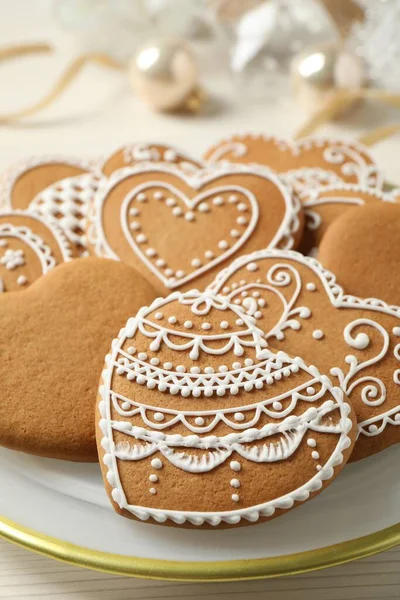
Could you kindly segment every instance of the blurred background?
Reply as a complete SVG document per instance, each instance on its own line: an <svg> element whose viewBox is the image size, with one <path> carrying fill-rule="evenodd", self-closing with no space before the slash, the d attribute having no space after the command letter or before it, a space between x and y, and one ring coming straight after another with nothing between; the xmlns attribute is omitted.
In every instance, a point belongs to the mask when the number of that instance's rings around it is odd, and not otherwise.
<svg viewBox="0 0 400 600"><path fill-rule="evenodd" d="M166 141L198 154L219 138L237 132L253 131L288 136L310 133L356 136L377 128L397 126L400 121L400 2L396 0L37 0L0 0L0 164L6 164L27 154L62 152L94 156L120 144L135 141ZM375 149L378 160L384 158L389 178L396 179L396 139L391 137Z"/></svg>

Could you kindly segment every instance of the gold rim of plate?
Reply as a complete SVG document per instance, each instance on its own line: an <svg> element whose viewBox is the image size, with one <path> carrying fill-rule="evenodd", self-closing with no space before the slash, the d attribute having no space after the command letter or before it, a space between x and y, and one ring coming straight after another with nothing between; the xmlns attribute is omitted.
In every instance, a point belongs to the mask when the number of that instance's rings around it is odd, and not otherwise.
<svg viewBox="0 0 400 600"><path fill-rule="evenodd" d="M32 551L78 566L119 575L141 577L139 578L197 582L206 581L236 581L266 578L297 574L333 566L359 559L390 549L400 543L400 523L371 534L347 541L314 550L293 554L267 558L204 562L172 561L128 556L92 550L31 530L5 518L0 518L0 537Z"/></svg>

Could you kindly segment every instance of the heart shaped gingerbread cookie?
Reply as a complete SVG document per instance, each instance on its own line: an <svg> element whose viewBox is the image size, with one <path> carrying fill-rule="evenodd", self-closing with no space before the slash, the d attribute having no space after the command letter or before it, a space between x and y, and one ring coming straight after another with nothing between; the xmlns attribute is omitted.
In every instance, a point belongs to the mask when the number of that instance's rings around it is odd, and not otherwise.
<svg viewBox="0 0 400 600"><path fill-rule="evenodd" d="M117 512L131 518L169 525L216 528L252 524L275 517L313 497L325 488L342 469L350 455L356 434L355 418L350 403L341 390L301 359L268 350L263 331L243 308L218 295L193 291L185 293L174 292L164 299L160 298L131 317L112 344L101 380L99 393L97 434L100 461L107 491Z"/></svg>
<svg viewBox="0 0 400 600"><path fill-rule="evenodd" d="M272 136L246 134L248 135L235 135L220 142L207 150L204 156L205 161L213 163L223 161L246 163L255 163L265 165L279 173L290 172L293 182L299 177L299 187L297 191L304 189L304 177L307 176L307 186L334 183L336 176L348 183L356 183L366 186L383 187L383 177L367 148L357 142L344 140L312 137L303 139L296 142L277 138ZM333 180L328 180L331 175ZM306 175L302 172L306 169Z"/></svg>
<svg viewBox="0 0 400 600"><path fill-rule="evenodd" d="M326 232L332 223L345 212L355 206L361 206L385 202L394 203L395 199L392 192L384 192L377 188L361 186L356 184L349 184L341 182L305 191L299 195L305 213L306 221L302 240L299 248L304 255L310 253L315 255Z"/></svg>
<svg viewBox="0 0 400 600"><path fill-rule="evenodd" d="M9 448L43 456L78 461L97 461L93 415L98 382L110 338L131 313L133 305L138 307L153 300L155 294L147 282L127 266L117 262L98 258L87 258L61 264L24 291L0 295L0 354L2 367L0 373L1 400L0 405L0 444Z"/></svg>
<svg viewBox="0 0 400 600"><path fill-rule="evenodd" d="M267 247L295 247L301 237L303 221L300 211L300 203L276 175L264 170L244 166L212 167L190 176L173 166L160 164L143 166L117 174L103 192L97 196L91 233L88 237L95 243L95 254L121 260L138 269L161 293L175 288L200 287L211 281L218 269L236 256L250 250Z"/></svg>
<svg viewBox="0 0 400 600"><path fill-rule="evenodd" d="M31 285L34 281L52 269L58 264L70 260L72 256L72 251L66 239L55 223L45 221L37 214L27 211L14 210L16 211L0 211L0 292L7 292L21 290Z"/></svg>
<svg viewBox="0 0 400 600"><path fill-rule="evenodd" d="M397 200L394 204L388 203L375 203L349 210L335 221L329 228L321 242L319 258L323 265L334 273L339 283L347 293L365 297L377 297L390 304L400 305L400 205Z"/></svg>
<svg viewBox="0 0 400 600"><path fill-rule="evenodd" d="M217 277L211 288L214 292L223 293L233 303L244 307L247 313L254 317L257 325L266 332L266 339L273 347L292 354L299 354L331 377L333 383L340 386L354 406L357 416L359 434L351 460L356 460L377 452L400 440L400 307L387 305L383 300L373 299L364 300L354 296L347 296L336 282L333 274L323 269L318 261L295 252L283 252L272 250L258 252L246 257L241 257Z"/></svg>

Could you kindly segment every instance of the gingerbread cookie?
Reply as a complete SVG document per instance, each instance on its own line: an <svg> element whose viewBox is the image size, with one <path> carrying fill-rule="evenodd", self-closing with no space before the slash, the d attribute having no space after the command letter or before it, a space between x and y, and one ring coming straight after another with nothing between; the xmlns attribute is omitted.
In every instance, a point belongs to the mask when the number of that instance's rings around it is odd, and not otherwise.
<svg viewBox="0 0 400 600"><path fill-rule="evenodd" d="M37 211L45 217L51 216L58 221L71 244L75 256L85 255L86 247L83 231L86 227L86 216L88 205L97 189L101 177L90 162L76 159L69 159L62 157L39 157L22 161L11 167L0 177L0 207L7 209L31 209Z"/></svg>
<svg viewBox="0 0 400 600"><path fill-rule="evenodd" d="M0 371L0 444L9 448L43 456L78 461L97 461L93 416L98 381L111 336L126 320L134 307L138 307L154 299L153 289L128 266L113 261L96 258L73 260L59 265L23 292L0 295L0 354L2 367Z"/></svg>
<svg viewBox="0 0 400 600"><path fill-rule="evenodd" d="M162 293L177 288L201 287L210 282L220 268L239 254L265 247L295 248L301 237L303 223L299 201L277 176L263 169L238 165L226 166L216 165L190 176L176 167L165 164L152 165L148 164L116 175L96 199L93 224L94 234L87 236L93 241L97 255L121 260L135 267Z"/></svg>
<svg viewBox="0 0 400 600"><path fill-rule="evenodd" d="M70 260L72 253L70 246L64 236L55 223L45 221L38 215L32 212L15 210L16 211L0 211L0 293L25 289L37 279L52 269L58 264Z"/></svg>
<svg viewBox="0 0 400 600"><path fill-rule="evenodd" d="M326 270L314 259L295 252L283 252L272 250L258 252L246 257L241 257L218 275L210 290L226 295L229 301L245 308L247 313L255 318L257 326L267 332L266 339L273 347L294 355L298 353L309 363L315 364L320 371L329 375L334 385L340 385L353 404L357 415L359 436L351 460L356 460L377 452L400 440L400 307L387 305L382 300L372 299L364 300L354 296L347 296L336 282L333 274Z"/></svg>
<svg viewBox="0 0 400 600"><path fill-rule="evenodd" d="M300 194L300 199L302 203L306 218L304 233L300 246L301 252L305 254L311 253L315 255L323 237L331 224L342 214L346 211L355 206L360 206L385 202L394 202L393 193L384 192L378 188L366 187L354 184L348 184L341 182L305 191Z"/></svg>
<svg viewBox="0 0 400 600"><path fill-rule="evenodd" d="M121 147L103 161L101 168L102 172L107 176L111 175L116 171L122 168L128 167L132 167L139 163L147 162L156 163L168 163L177 165L183 170L188 173L193 173L198 169L204 168L204 164L190 156L184 151L165 144L155 143L136 143Z"/></svg>
<svg viewBox="0 0 400 600"><path fill-rule="evenodd" d="M339 388L333 387L329 379L300 358L291 358L283 352L275 353L269 349L255 318L246 314L244 309L221 296L193 291L184 293L174 292L165 299L159 298L132 317L113 342L101 380L99 394L97 435L100 461L107 491L116 511L125 516L160 524L201 527L225 527L251 524L275 517L313 497L327 486L345 465L356 437L356 422L350 403Z"/></svg>
<svg viewBox="0 0 400 600"><path fill-rule="evenodd" d="M349 210L330 226L323 239L320 247L319 258L324 266L335 273L337 280L347 293L365 297L374 297L379 298L390 304L400 305L400 203L388 204L373 203L356 209Z"/></svg>
<svg viewBox="0 0 400 600"><path fill-rule="evenodd" d="M345 182L377 187L383 187L383 176L379 171L374 160L366 147L354 141L348 141L340 139L314 138L305 138L296 142L258 134L236 135L224 140L207 150L204 156L205 160L212 163L222 161L245 163L255 163L265 165L280 173L291 171L291 177L295 179L299 178L299 191L304 188L303 182L304 177L303 170L307 170L308 186L313 179L311 170L315 169L315 176L313 186L317 185L325 179L325 183L333 183L335 179L327 181L330 176L339 177ZM326 171L323 175L320 170Z"/></svg>

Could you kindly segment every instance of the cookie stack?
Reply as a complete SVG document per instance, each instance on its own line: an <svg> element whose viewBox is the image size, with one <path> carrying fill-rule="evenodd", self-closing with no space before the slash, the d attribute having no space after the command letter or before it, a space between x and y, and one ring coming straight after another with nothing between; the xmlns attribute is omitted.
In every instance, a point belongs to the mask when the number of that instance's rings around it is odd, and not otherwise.
<svg viewBox="0 0 400 600"><path fill-rule="evenodd" d="M400 302L397 240L400 236L399 191L387 188L383 176L367 149L352 141L312 138L296 142L259 135L242 135L221 141L199 158L163 144L134 144L121 148L102 161L91 162L59 157L34 158L9 168L0 177L0 303L1 402L0 445L41 456L77 461L99 461L107 492L116 511L124 516L160 524L213 529L258 523L277 516L317 495L338 475L347 462L365 458L390 446L400 440Z"/></svg>

